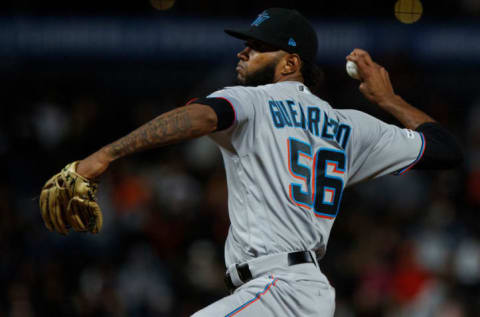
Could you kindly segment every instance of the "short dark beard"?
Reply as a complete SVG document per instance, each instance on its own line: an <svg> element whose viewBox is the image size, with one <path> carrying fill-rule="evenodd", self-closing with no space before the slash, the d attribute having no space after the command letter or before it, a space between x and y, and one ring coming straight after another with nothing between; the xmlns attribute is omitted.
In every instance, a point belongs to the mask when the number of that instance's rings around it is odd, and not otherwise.
<svg viewBox="0 0 480 317"><path fill-rule="evenodd" d="M278 59L274 59L263 67L252 73L246 75L244 80L238 80L238 85L249 86L257 86L262 85L269 84L274 82L275 70L278 63Z"/></svg>

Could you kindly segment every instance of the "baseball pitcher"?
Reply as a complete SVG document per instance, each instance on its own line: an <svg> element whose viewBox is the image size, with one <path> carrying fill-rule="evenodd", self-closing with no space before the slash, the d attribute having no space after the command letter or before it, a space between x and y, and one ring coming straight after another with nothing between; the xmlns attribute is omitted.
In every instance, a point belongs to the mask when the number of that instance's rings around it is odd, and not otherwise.
<svg viewBox="0 0 480 317"><path fill-rule="evenodd" d="M432 118L406 102L394 92L387 71L372 60L366 51L355 49L345 58L356 63L361 81L359 88L366 98L397 118L405 128L387 124L358 110L337 110L315 95L318 71L314 63L317 52L317 36L311 24L296 10L272 8L264 11L245 30L225 30L228 34L244 41L245 47L238 54L237 74L238 86L224 88L157 117L126 136L104 147L82 160L70 164L46 183L41 193L40 208L47 228L66 235L70 227L77 231L100 232L103 217L95 198L97 187L95 180L105 172L111 162L133 153L207 135L217 143L222 153L227 176L229 214L231 225L225 246L226 284L232 294L195 313L194 317L215 316L333 316L335 307L335 291L317 265L325 253L331 229L340 208L343 191L347 186L388 174L402 174L411 169L443 169L457 166L462 161L462 153L453 136Z"/></svg>

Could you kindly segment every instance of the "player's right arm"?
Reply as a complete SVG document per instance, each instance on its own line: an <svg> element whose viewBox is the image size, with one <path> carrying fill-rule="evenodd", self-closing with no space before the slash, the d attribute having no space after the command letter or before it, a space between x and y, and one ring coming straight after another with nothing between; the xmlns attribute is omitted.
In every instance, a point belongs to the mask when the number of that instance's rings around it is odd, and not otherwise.
<svg viewBox="0 0 480 317"><path fill-rule="evenodd" d="M89 179L94 179L102 175L113 161L128 155L145 150L163 146L199 137L210 133L216 130L218 122L216 112L210 107L205 105L193 103L173 110L165 113L146 123L127 135L110 144L105 146L95 153L80 161L77 168L77 173Z"/></svg>
<svg viewBox="0 0 480 317"><path fill-rule="evenodd" d="M352 53L347 56L347 60L353 61L357 64L359 73L361 78L361 83L359 89L366 98L380 107L392 115L402 123L404 127L421 133L426 145L417 161L414 168L425 169L439 169L455 167L463 160L463 154L461 149L454 136L427 114L408 103L400 96L395 93L388 74L385 68L374 62L366 51L359 49L355 49Z"/></svg>
<svg viewBox="0 0 480 317"><path fill-rule="evenodd" d="M346 60L354 61L357 65L361 80L359 89L368 100L376 104L381 108L391 114L401 122L406 128L414 130L422 124L429 122L435 122L435 120L425 113L409 104L400 96L395 93L388 74L385 68L374 62L366 51L359 49L355 49L347 56Z"/></svg>

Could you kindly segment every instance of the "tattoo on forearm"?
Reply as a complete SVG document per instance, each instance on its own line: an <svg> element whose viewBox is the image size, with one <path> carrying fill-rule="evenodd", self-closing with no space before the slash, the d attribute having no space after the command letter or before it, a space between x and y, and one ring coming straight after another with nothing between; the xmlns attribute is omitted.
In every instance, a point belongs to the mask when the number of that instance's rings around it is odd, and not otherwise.
<svg viewBox="0 0 480 317"><path fill-rule="evenodd" d="M115 158L119 158L132 153L146 149L168 144L195 136L193 133L191 116L188 109L182 109L173 112L167 113L156 118L140 127L124 137L109 145L107 149L110 155Z"/></svg>

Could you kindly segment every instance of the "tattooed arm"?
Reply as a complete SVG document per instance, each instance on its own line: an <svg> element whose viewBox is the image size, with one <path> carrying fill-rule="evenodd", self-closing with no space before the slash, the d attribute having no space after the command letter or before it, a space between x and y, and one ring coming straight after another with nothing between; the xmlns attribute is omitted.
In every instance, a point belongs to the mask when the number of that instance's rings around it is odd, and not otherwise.
<svg viewBox="0 0 480 317"><path fill-rule="evenodd" d="M81 175L90 179L94 179L103 174L111 162L127 155L142 151L148 149L159 147L202 136L214 131L217 127L217 115L210 107L198 104L191 104L163 114L138 128L129 134L110 144L102 148L81 161L77 168L77 172Z"/></svg>

